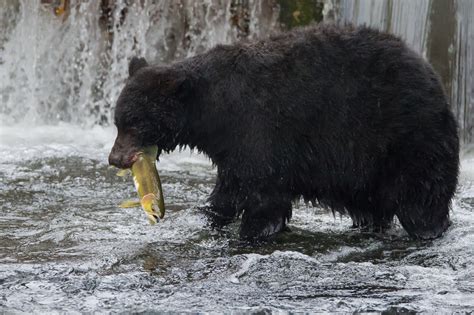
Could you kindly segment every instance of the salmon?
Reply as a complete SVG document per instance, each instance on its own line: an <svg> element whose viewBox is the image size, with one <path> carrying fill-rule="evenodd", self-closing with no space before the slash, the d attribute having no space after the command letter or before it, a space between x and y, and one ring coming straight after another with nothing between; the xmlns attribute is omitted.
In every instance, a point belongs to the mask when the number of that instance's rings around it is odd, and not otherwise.
<svg viewBox="0 0 474 315"><path fill-rule="evenodd" d="M165 216L165 207L160 178L155 163L158 151L158 146L149 146L142 149L137 155L137 159L132 165L131 170L136 190L137 190L139 201L125 201L121 203L120 207L125 208L141 206L147 215L150 224L154 224ZM117 175L122 176L129 171L125 170L121 170Z"/></svg>

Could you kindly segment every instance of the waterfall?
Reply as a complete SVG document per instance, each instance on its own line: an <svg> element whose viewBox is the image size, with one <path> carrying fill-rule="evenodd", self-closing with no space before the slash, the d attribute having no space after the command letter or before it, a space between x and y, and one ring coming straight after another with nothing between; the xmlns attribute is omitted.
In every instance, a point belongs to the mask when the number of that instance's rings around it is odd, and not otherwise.
<svg viewBox="0 0 474 315"><path fill-rule="evenodd" d="M163 0L159 1L149 0L85 1L77 0L5 0L0 7L0 124L53 124L67 122L83 126L110 125L114 104L127 76L128 60L135 55L145 56L151 63L167 63L197 54L217 44L253 39L282 28L281 16L298 18L302 12L280 14L283 9L294 8L296 4L281 0ZM400 35L413 48L430 61L441 76L459 123L461 137L464 143L472 143L474 133L474 2L470 0L319 0L297 2L320 3L325 19L367 25ZM55 15L53 7L65 1L68 5L66 12Z"/></svg>
<svg viewBox="0 0 474 315"><path fill-rule="evenodd" d="M265 1L254 0L242 5L230 0L182 1L135 1L117 0L107 7L100 1L70 1L67 12L59 16L54 15L54 7L48 1L31 0L8 1L0 7L0 15L5 25L0 32L0 124L25 123L43 123L52 124L63 121L86 126L111 123L112 109L127 76L128 60L135 55L144 56L153 63L167 62L191 56L221 43L230 43L240 39L253 38L269 32L276 23L277 11Z"/></svg>

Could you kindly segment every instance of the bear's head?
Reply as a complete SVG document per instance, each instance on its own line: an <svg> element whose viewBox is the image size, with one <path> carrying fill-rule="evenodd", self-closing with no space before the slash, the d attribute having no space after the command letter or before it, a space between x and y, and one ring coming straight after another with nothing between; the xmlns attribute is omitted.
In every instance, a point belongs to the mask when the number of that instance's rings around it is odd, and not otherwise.
<svg viewBox="0 0 474 315"><path fill-rule="evenodd" d="M179 144L179 138L186 123L186 112L184 104L184 98L190 89L189 82L184 70L166 67L149 66L145 59L134 57L129 64L129 77L116 103L114 121L118 130L118 134L109 156L109 164L122 168L129 168L136 159L138 153L144 146L157 145L160 150L171 151Z"/></svg>

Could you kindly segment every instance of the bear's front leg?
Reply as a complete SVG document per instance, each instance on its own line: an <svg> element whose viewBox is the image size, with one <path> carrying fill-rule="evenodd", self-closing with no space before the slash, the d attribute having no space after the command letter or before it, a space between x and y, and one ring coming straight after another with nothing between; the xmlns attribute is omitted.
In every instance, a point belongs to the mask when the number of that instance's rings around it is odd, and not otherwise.
<svg viewBox="0 0 474 315"><path fill-rule="evenodd" d="M265 194L253 193L247 200L240 228L240 239L251 241L267 239L284 230L292 214L292 207L290 198L286 198L275 192L271 194Z"/></svg>
<svg viewBox="0 0 474 315"><path fill-rule="evenodd" d="M231 196L226 194L217 192L218 193L213 192L208 200L209 204L206 206L199 208L207 217L210 221L212 226L219 228L224 226L232 222L236 218L237 212L236 208L232 200Z"/></svg>
<svg viewBox="0 0 474 315"><path fill-rule="evenodd" d="M217 227L222 227L232 222L237 217L238 207L238 203L235 192L233 194L233 188L230 177L224 175L226 174L219 169L218 170L216 185L208 200L209 205L201 208L211 222L212 226Z"/></svg>

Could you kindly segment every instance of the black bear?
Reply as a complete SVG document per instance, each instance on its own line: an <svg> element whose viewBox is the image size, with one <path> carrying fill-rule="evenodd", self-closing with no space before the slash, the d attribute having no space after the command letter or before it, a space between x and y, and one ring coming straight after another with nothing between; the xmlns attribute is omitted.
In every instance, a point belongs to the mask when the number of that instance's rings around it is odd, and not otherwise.
<svg viewBox="0 0 474 315"><path fill-rule="evenodd" d="M292 201L301 197L351 217L356 227L380 231L388 227L396 215L406 231L414 238L427 239L438 237L450 226L449 214L450 204L456 189L459 165L459 142L456 123L438 76L430 65L395 36L365 27L320 25L279 34L258 41L217 46L207 52L167 66L149 66L143 58L132 58L129 67L129 78L116 104L115 117L118 134L108 162L120 168L130 168L135 153L143 146L153 144L166 151L185 146L205 152L217 167L217 179L207 209L216 224L225 224L242 214L240 238L251 240L269 237L284 229L292 214Z"/></svg>

